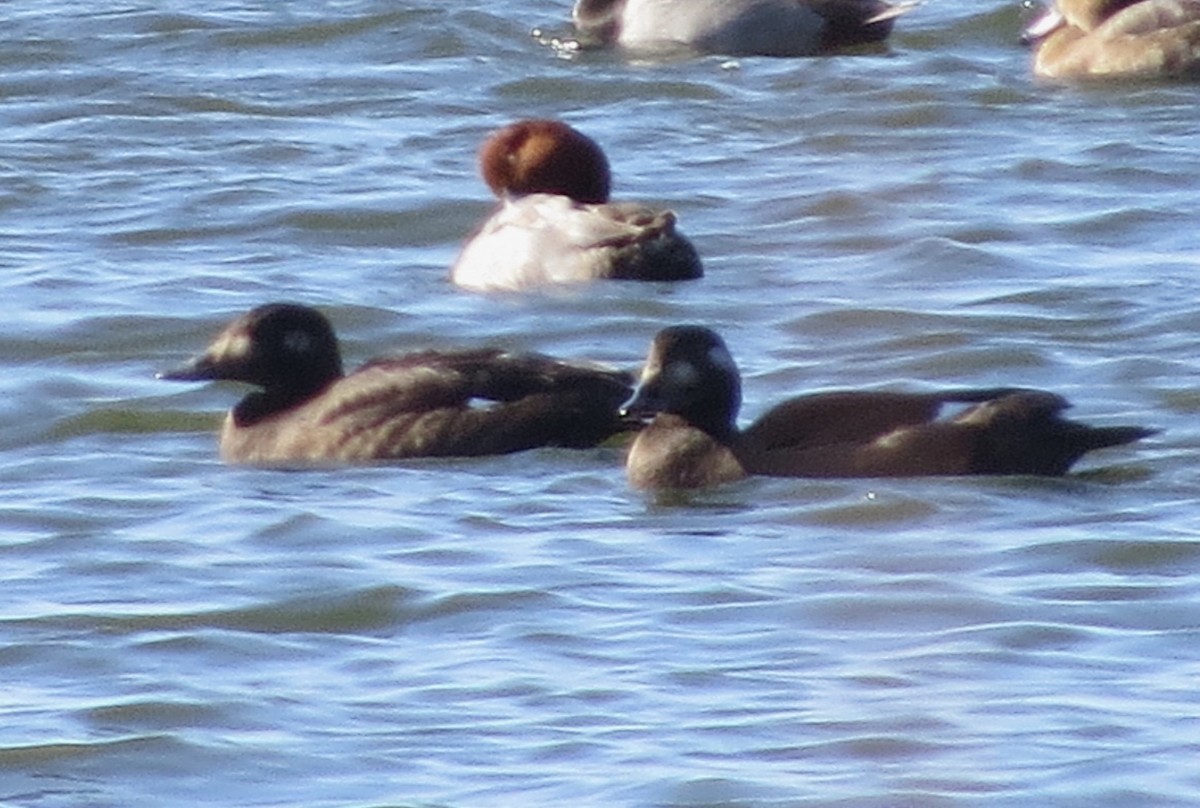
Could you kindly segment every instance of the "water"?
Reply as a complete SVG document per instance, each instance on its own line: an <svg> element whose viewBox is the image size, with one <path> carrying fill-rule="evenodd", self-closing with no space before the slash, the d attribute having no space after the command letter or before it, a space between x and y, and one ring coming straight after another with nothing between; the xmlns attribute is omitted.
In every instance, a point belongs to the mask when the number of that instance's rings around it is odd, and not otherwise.
<svg viewBox="0 0 1200 808"><path fill-rule="evenodd" d="M1200 320L1193 301L1200 246L1195 210L1197 84L1058 86L1030 80L1017 2L929 3L899 22L889 53L800 60L698 58L653 65L602 53L563 59L547 42L566 28L568 1L80 4L29 0L0 11L0 281L5 299L0 374L0 804L18 806L879 806L1160 806L1200 804L1199 488ZM789 393L842 386L1034 385L1064 392L1084 421L1156 425L1165 432L1133 449L1096 454L1065 480L752 481L687 498L654 500L625 486L618 448L292 474L221 466L212 432L237 390L156 382L154 373L197 351L232 314L277 298L319 304L339 327L350 364L391 349L493 343L636 366L659 326L698 321L722 331L745 372L746 418ZM672 206L707 262L705 280L676 286L612 285L486 298L454 291L444 278L460 241L490 206L472 159L480 139L494 127L526 115L565 117L608 149L618 196Z"/></svg>

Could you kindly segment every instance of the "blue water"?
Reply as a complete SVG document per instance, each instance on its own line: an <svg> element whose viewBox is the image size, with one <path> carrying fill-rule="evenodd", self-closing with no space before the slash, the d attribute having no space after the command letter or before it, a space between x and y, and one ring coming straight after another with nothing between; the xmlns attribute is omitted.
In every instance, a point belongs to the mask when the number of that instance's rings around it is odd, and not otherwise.
<svg viewBox="0 0 1200 808"><path fill-rule="evenodd" d="M929 3L901 20L887 53L814 59L694 58L659 63L557 50L571 3L103 3L26 0L0 9L0 362L0 804L16 806L879 806L1180 806L1200 804L1200 473L1200 317L1196 308L1199 84L1052 85L1033 81L1017 37L1024 13L1018 2ZM213 430L239 390L158 382L153 374L194 352L233 314L278 298L318 304L337 325L350 363L403 348L494 343L636 367L659 326L699 321L723 332L744 371L747 419L788 394L841 386L1037 385L1068 395L1082 421L1155 425L1164 432L1137 447L1094 454L1068 479L753 480L690 498L657 500L627 488L619 448L297 473L231 468L218 462ZM670 206L706 260L707 278L675 286L611 284L493 298L456 292L445 277L460 242L491 205L473 161L479 140L498 125L526 116L564 117L607 148L619 197Z"/></svg>

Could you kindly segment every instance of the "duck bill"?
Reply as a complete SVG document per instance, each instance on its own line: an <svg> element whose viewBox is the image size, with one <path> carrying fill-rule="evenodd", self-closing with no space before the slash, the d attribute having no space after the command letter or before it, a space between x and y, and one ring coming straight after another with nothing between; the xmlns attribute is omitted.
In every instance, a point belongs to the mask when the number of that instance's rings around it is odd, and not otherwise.
<svg viewBox="0 0 1200 808"><path fill-rule="evenodd" d="M649 419L655 415L663 409L663 404L657 390L658 385L654 384L654 379L641 381L635 389L632 395L619 409L620 416L626 418Z"/></svg>
<svg viewBox="0 0 1200 808"><path fill-rule="evenodd" d="M156 373L156 378L171 381L207 381L221 379L227 377L218 364L213 362L210 356L205 354L196 357L173 369Z"/></svg>
<svg viewBox="0 0 1200 808"><path fill-rule="evenodd" d="M1043 13L1032 21L1022 32L1021 39L1022 44L1031 45L1036 43L1067 23L1065 18L1056 7L1046 8Z"/></svg>
<svg viewBox="0 0 1200 808"><path fill-rule="evenodd" d="M240 329L229 329L223 333L203 352L174 369L158 373L157 378L165 380L183 381L241 380L249 370L252 347L249 337Z"/></svg>
<svg viewBox="0 0 1200 808"><path fill-rule="evenodd" d="M251 375L247 360L244 356L219 353L210 350L187 361L176 368L157 373L155 378L171 381L210 381L225 380L240 381Z"/></svg>

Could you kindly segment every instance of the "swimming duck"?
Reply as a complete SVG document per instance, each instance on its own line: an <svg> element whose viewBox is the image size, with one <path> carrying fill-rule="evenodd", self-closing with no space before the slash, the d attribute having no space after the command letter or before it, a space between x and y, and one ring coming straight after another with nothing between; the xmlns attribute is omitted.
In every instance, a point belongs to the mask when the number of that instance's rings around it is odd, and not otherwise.
<svg viewBox="0 0 1200 808"><path fill-rule="evenodd" d="M220 434L220 453L226 462L268 465L365 461L428 456L472 456L513 452L541 446L589 447L623 429L617 410L632 389L631 380L625 373L563 362L536 354L516 354L497 349L422 352L373 360L345 376L335 334L327 319L312 307L276 302L253 309L228 325L203 354L159 378L184 381L227 380L243 382L261 388L242 399L226 416Z"/></svg>
<svg viewBox="0 0 1200 808"><path fill-rule="evenodd" d="M1054 0L1045 13L1026 29L1022 40L1036 47L1033 66L1034 73L1042 77L1068 79L1099 77L1161 78L1200 75L1200 0Z"/></svg>
<svg viewBox="0 0 1200 808"><path fill-rule="evenodd" d="M1136 427L1091 427L1059 417L1069 403L1053 393L1009 388L918 393L852 391L815 394L792 399L773 408L743 432L735 424L741 397L739 372L725 344L715 332L699 326L677 326L661 330L654 339L636 392L622 410L629 415L654 418L637 436L628 455L627 472L633 486L648 489L698 488L731 482L753 474L790 477L877 477L994 474L1062 475L1087 451L1134 441L1154 431ZM973 405L953 418L938 419L940 409L953 402Z"/></svg>
<svg viewBox="0 0 1200 808"><path fill-rule="evenodd" d="M703 52L731 55L808 56L826 53L854 45L882 42L890 34L894 18L916 6L911 2L894 4L879 0L578 0L573 9L573 21L583 41L639 49L685 46Z"/></svg>
<svg viewBox="0 0 1200 808"><path fill-rule="evenodd" d="M493 133L480 149L480 167L485 182L500 200L497 210L470 236L449 273L454 284L476 291L513 290L540 285L606 279L657 281L694 279L703 275L700 260L692 244L677 232L675 213L631 203L609 202L611 179L608 161L597 142L559 120L519 120Z"/></svg>

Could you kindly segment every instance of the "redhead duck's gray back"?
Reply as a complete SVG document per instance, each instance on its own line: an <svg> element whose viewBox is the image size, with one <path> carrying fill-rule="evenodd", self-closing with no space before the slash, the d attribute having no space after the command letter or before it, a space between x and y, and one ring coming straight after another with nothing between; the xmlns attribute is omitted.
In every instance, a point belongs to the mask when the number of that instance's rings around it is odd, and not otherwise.
<svg viewBox="0 0 1200 808"><path fill-rule="evenodd" d="M911 9L916 3L889 3L882 0L578 0L573 9L573 21L585 42L632 48L690 47L700 51L730 55L809 56L857 45L881 42L890 34L894 18Z"/></svg>
<svg viewBox="0 0 1200 808"><path fill-rule="evenodd" d="M632 485L650 489L699 487L732 481L751 474L794 477L872 477L994 474L1063 475L1085 452L1138 440L1153 432L1139 427L1090 427L1060 417L1068 402L1052 393L1012 388L914 393L851 391L800 396L775 407L742 433L734 423L740 400L740 380L727 348L717 334L700 326L678 326L662 330L654 339L638 389L623 410L630 415L654 418L635 439L626 464ZM972 404L958 416L938 420L946 404Z"/></svg>
<svg viewBox="0 0 1200 808"><path fill-rule="evenodd" d="M259 464L354 462L430 456L470 456L507 453L541 446L588 447L626 428L616 412L631 388L627 374L560 361L536 354L516 354L497 349L422 352L371 361L350 375L343 375L335 337L327 320L312 308L291 304L267 304L236 319L215 340L205 353L162 378L177 380L235 380L259 387L233 407L223 423L220 441L222 457L229 462Z"/></svg>
<svg viewBox="0 0 1200 808"><path fill-rule="evenodd" d="M1200 0L1057 0L1046 12L1026 29L1024 40L1035 47L1033 72L1040 77L1064 79L1100 78L1160 78L1200 76Z"/></svg>

